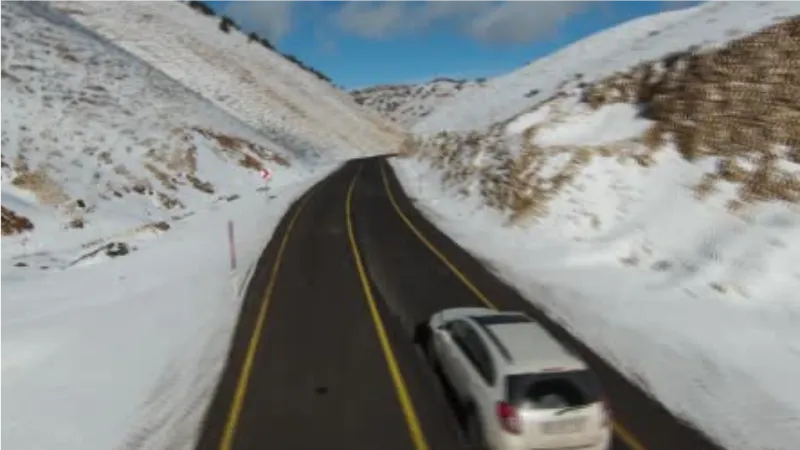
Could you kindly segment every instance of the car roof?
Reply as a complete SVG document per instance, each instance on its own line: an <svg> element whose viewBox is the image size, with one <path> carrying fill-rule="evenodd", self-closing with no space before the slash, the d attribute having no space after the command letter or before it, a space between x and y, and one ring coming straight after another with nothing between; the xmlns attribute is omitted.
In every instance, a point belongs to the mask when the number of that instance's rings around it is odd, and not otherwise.
<svg viewBox="0 0 800 450"><path fill-rule="evenodd" d="M492 315L470 316L469 320L474 323L499 359L506 367L505 373L545 372L556 369L569 370L578 370L587 368L585 363L570 349L560 343L538 323L525 314L517 313L500 312Z"/></svg>

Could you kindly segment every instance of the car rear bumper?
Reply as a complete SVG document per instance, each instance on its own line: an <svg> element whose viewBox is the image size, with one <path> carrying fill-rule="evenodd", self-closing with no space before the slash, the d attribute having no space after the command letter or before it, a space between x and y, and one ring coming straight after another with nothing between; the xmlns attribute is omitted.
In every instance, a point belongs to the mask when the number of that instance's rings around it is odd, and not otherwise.
<svg viewBox="0 0 800 450"><path fill-rule="evenodd" d="M611 448L612 438L611 430L607 430L602 432L600 439L596 443L588 445L582 446L552 447L550 446L544 447L522 442L516 439L506 439L497 450L608 450Z"/></svg>

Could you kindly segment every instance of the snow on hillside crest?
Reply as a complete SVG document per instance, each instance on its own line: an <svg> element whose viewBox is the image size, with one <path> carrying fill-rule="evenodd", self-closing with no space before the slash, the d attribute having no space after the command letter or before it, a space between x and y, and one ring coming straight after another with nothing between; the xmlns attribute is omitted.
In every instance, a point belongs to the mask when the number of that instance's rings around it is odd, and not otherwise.
<svg viewBox="0 0 800 450"><path fill-rule="evenodd" d="M376 86L352 91L351 94L356 102L383 115L405 127L409 127L432 112L440 103L458 93L468 90L479 88L483 85L482 81L455 80L447 78L436 78L432 82L416 85L388 85Z"/></svg>
<svg viewBox="0 0 800 450"><path fill-rule="evenodd" d="M800 309L794 294L800 289L800 194L798 62L800 58L800 23L798 3L708 3L695 8L637 20L597 34L515 73L489 82L490 96L476 90L448 100L414 128L423 133L405 147L411 157L393 162L404 185L417 199L431 219L470 251L491 262L499 274L674 412L731 450L763 448L792 450L800 440L800 356L798 328ZM594 48L593 59L579 56ZM525 99L532 88L542 91Z"/></svg>
<svg viewBox="0 0 800 450"><path fill-rule="evenodd" d="M295 147L306 147L318 153L339 157L368 154L391 153L404 137L401 130L376 114L358 107L349 96L288 61L281 55L249 40L247 36L236 30L224 34L219 28L219 19L203 15L181 2L53 2L54 6L68 13L80 23L92 29L208 99L221 108L258 130L278 130L296 140L286 144Z"/></svg>
<svg viewBox="0 0 800 450"><path fill-rule="evenodd" d="M498 122L505 121L557 93L561 84L579 75L587 82L594 82L646 60L659 58L671 52L688 49L692 44L704 47L717 45L747 34L798 13L797 2L708 2L695 7L643 17L603 30L513 72L487 81L484 89L472 91L447 99L428 116L413 126L412 131L422 134L432 134L442 131L467 131L486 128Z"/></svg>

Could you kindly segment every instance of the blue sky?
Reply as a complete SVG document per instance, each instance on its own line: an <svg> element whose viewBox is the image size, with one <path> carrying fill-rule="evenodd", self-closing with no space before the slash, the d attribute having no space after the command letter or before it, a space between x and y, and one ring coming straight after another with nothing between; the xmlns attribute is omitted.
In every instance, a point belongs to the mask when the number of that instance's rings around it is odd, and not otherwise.
<svg viewBox="0 0 800 450"><path fill-rule="evenodd" d="M381 84L422 82L438 76L457 78L491 77L517 68L597 31L633 18L665 10L690 6L699 2L624 1L614 2L368 2L301 1L297 2L207 2L218 12L230 16L246 31L254 31L269 39L281 51L295 55L305 63L328 75L337 84L349 89Z"/></svg>

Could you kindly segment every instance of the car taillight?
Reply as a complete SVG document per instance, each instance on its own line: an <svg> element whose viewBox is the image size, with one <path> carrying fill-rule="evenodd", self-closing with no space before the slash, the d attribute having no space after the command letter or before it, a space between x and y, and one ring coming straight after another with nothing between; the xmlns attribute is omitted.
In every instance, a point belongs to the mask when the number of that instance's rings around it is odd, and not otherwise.
<svg viewBox="0 0 800 450"><path fill-rule="evenodd" d="M612 415L609 403L606 397L602 396L600 402L602 406L603 412L602 426L607 427L611 426Z"/></svg>
<svg viewBox="0 0 800 450"><path fill-rule="evenodd" d="M520 419L516 408L512 405L502 401L497 403L497 412L498 418L504 430L513 434L521 434L521 428Z"/></svg>

